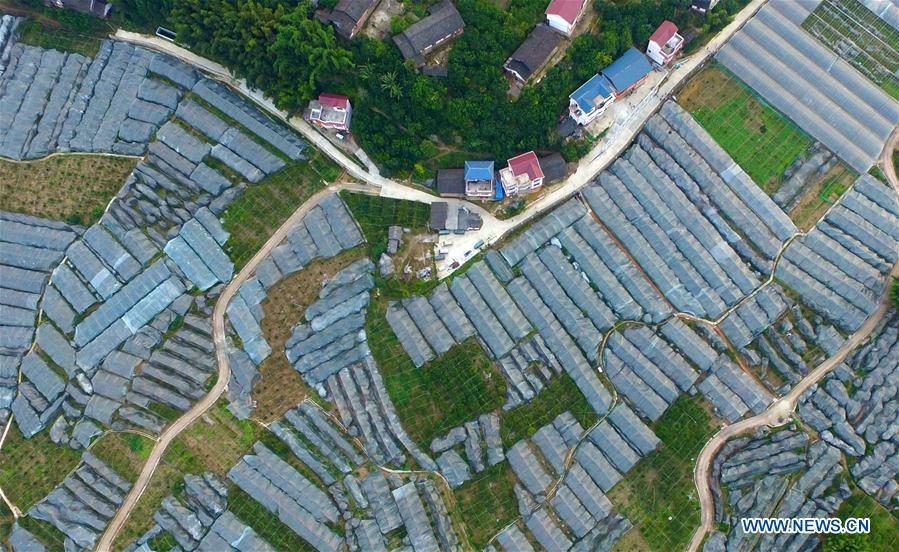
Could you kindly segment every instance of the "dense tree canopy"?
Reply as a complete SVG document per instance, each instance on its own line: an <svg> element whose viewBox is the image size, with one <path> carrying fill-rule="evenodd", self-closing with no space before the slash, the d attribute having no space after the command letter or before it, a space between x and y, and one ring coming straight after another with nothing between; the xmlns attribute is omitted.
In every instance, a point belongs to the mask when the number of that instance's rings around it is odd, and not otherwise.
<svg viewBox="0 0 899 552"><path fill-rule="evenodd" d="M543 17L546 0L510 0L504 9L492 0L454 0L466 24L465 32L453 45L448 58L448 77L443 79L421 75L403 60L394 43L359 36L342 47L331 28L314 19L308 1L248 0L182 0L173 7L171 20L180 39L202 54L223 62L254 86L268 92L279 106L297 112L308 99L325 90L347 94L355 101L354 132L363 147L387 172L407 172L439 153L440 147L501 160L523 150L563 147L553 130L567 103L568 94L632 45L642 49L651 33L663 19L671 19L695 37L718 30L746 0L722 0L707 19L689 12L690 0L631 0L619 2L595 1L597 21L592 30L574 40L561 61L551 68L539 84L525 87L518 98L510 100L507 95L509 84L502 72L504 62ZM590 144L570 144L562 150L569 158L584 154ZM146 0L120 0L141 5Z"/></svg>

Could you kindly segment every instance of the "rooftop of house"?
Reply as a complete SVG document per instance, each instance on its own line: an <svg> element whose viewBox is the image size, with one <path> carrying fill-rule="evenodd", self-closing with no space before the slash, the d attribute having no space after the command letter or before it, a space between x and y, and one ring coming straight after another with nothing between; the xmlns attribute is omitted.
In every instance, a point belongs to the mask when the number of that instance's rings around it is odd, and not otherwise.
<svg viewBox="0 0 899 552"><path fill-rule="evenodd" d="M570 95L570 98L576 102L582 111L589 112L593 109L604 99L614 95L610 84L604 76L600 74L596 74L589 80Z"/></svg>
<svg viewBox="0 0 899 552"><path fill-rule="evenodd" d="M446 229L447 218L449 210L449 204L446 202L431 202L429 226L433 230L438 231Z"/></svg>
<svg viewBox="0 0 899 552"><path fill-rule="evenodd" d="M553 51L562 40L562 36L554 31L548 26L544 24L538 24L508 60L507 67L520 75L522 79L527 80L546 62Z"/></svg>
<svg viewBox="0 0 899 552"><path fill-rule="evenodd" d="M463 169L454 168L452 169L441 169L437 171L436 186L439 195L464 195L465 189L464 173Z"/></svg>
<svg viewBox="0 0 899 552"><path fill-rule="evenodd" d="M318 100L320 104L337 109L348 109L350 105L350 101L347 96L325 93L319 95Z"/></svg>
<svg viewBox="0 0 899 552"><path fill-rule="evenodd" d="M663 46L676 34L677 34L678 28L672 21L665 20L656 30L651 36L649 40Z"/></svg>
<svg viewBox="0 0 899 552"><path fill-rule="evenodd" d="M544 174L546 183L551 183L563 179L568 173L568 166L563 156L559 153L554 153L539 159L539 164L541 169Z"/></svg>
<svg viewBox="0 0 899 552"><path fill-rule="evenodd" d="M534 151L530 151L512 158L508 160L508 167L514 176L518 176L526 174L531 181L545 177L541 168L540 163Z"/></svg>
<svg viewBox="0 0 899 552"><path fill-rule="evenodd" d="M492 181L494 178L494 161L465 161L464 166L464 179L467 181Z"/></svg>
<svg viewBox="0 0 899 552"><path fill-rule="evenodd" d="M364 18L366 14L380 0L340 0L333 9L327 16L327 20L334 24L337 33L345 37L349 37L352 33L355 26Z"/></svg>
<svg viewBox="0 0 899 552"><path fill-rule="evenodd" d="M574 24L585 4L585 0L552 0L544 13L547 15L555 15L560 17L570 24Z"/></svg>
<svg viewBox="0 0 899 552"><path fill-rule="evenodd" d="M412 25L404 31L394 36L393 40L402 53L404 59L411 59L420 58L416 61L423 63L422 57L426 50L434 46L441 40L463 29L465 25L460 14L449 0L443 0L430 8L430 15Z"/></svg>
<svg viewBox="0 0 899 552"><path fill-rule="evenodd" d="M627 89L642 79L652 71L652 65L646 56L642 52L632 47L620 57L602 71L602 75L605 76L615 89L619 93Z"/></svg>

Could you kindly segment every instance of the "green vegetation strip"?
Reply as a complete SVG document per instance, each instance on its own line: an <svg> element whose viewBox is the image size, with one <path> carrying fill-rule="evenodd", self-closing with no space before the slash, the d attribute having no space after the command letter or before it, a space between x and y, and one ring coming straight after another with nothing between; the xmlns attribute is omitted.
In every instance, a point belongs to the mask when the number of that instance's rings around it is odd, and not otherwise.
<svg viewBox="0 0 899 552"><path fill-rule="evenodd" d="M479 344L473 338L455 346L446 353L420 368L416 368L402 347L385 318L386 302L382 300L371 303L366 323L369 347L382 373L386 387L404 427L412 439L424 449L428 449L431 440L451 429L482 414L500 408L504 400L506 388L502 376Z"/></svg>
<svg viewBox="0 0 899 552"><path fill-rule="evenodd" d="M678 96L678 101L743 169L761 187L770 195L780 187L780 178L784 171L812 142L811 138L781 114L767 104L735 76L717 64L705 69L687 83Z"/></svg>
<svg viewBox="0 0 899 552"><path fill-rule="evenodd" d="M18 520L21 527L28 531L38 539L46 548L48 552L64 552L64 544L67 537L58 529L47 521L39 520L26 515Z"/></svg>
<svg viewBox="0 0 899 552"><path fill-rule="evenodd" d="M615 506L631 521L652 550L680 550L685 548L700 520L699 503L695 496L692 474L694 460L715 430L714 421L705 409L692 398L681 395L651 428L663 443L645 458L610 491L609 496Z"/></svg>
<svg viewBox="0 0 899 552"><path fill-rule="evenodd" d="M570 411L585 430L589 428L597 421L598 417L568 374L561 374L552 378L549 382L532 401L501 414L501 435L504 446L509 447L519 440L531 436L544 425L551 423L554 418L566 411Z"/></svg>
<svg viewBox="0 0 899 552"><path fill-rule="evenodd" d="M429 205L419 202L382 197L342 191L340 195L361 227L364 235L371 247L371 256L376 261L387 248L389 226L396 225L415 230L424 230L428 228L430 213Z"/></svg>

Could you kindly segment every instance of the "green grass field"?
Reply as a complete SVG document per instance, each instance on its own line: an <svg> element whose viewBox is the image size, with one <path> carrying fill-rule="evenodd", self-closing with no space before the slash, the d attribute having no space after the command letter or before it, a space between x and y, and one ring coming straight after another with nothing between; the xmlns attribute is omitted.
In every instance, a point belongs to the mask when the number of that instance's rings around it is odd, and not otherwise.
<svg viewBox="0 0 899 552"><path fill-rule="evenodd" d="M497 410L502 406L506 389L504 379L482 348L473 338L452 348L446 353L417 369L402 347L385 318L386 303L382 300L373 302L369 309L366 325L369 345L382 373L386 387L404 427L412 439L424 449L428 448L432 439L463 423L477 418L480 414Z"/></svg>
<svg viewBox="0 0 899 552"><path fill-rule="evenodd" d="M850 517L870 519L870 533L855 535L831 535L824 538L823 552L872 551L879 551L896 550L899 545L899 518L860 490L856 489L854 493L843 503L836 513L836 517L845 520Z"/></svg>
<svg viewBox="0 0 899 552"><path fill-rule="evenodd" d="M681 395L652 427L663 444L643 459L609 492L609 497L615 506L634 524L636 534L631 539L640 537L653 550L680 550L685 548L700 520L699 503L695 496L692 474L694 460L715 430L714 420L694 399ZM619 542L619 551L624 549L630 538Z"/></svg>
<svg viewBox="0 0 899 552"><path fill-rule="evenodd" d="M117 473L127 480L132 481L136 480L153 447L153 440L138 434L117 432L111 432L104 435L92 445L91 451Z"/></svg>
<svg viewBox="0 0 899 552"><path fill-rule="evenodd" d="M770 195L780 187L780 178L784 171L812 142L811 138L776 110L762 102L748 87L720 66L714 65L705 69L688 81L678 95L678 101L743 169Z"/></svg>
<svg viewBox="0 0 899 552"><path fill-rule="evenodd" d="M227 253L239 270L262 246L280 225L304 202L328 183L337 179L341 173L338 167L316 150L309 148L305 151L311 156L309 161L293 161L283 169L266 177L258 183L249 185L228 208L223 214L223 227L231 234L226 246Z"/></svg>
<svg viewBox="0 0 899 552"><path fill-rule="evenodd" d="M531 436L544 425L551 423L554 418L567 410L571 412L585 430L589 429L598 419L598 417L568 374L561 374L552 378L549 382L532 401L501 414L500 425L503 445L509 447L519 440Z"/></svg>
<svg viewBox="0 0 899 552"><path fill-rule="evenodd" d="M361 227L365 237L370 245L372 259L377 260L387 248L388 237L388 226L397 225L410 228L414 231L427 229L429 221L430 211L429 205L413 201L394 199L342 191L340 195Z"/></svg>
<svg viewBox="0 0 899 552"><path fill-rule="evenodd" d="M96 34L87 34L81 30L68 27L55 28L48 24L42 24L32 19L28 19L19 25L18 29L19 35L18 42L38 47L80 54L90 58L95 57L99 51L102 38L102 27L95 27ZM107 26L105 30L109 33L111 29ZM86 19L91 19L85 15Z"/></svg>
<svg viewBox="0 0 899 552"><path fill-rule="evenodd" d="M77 466L81 453L63 445L56 445L49 440L49 432L44 431L28 439L23 437L14 424L10 429L0 455L0 485L7 497L11 501L22 511L26 511L37 502L43 498Z"/></svg>
<svg viewBox="0 0 899 552"><path fill-rule="evenodd" d="M454 491L457 508L465 525L471 545L478 550L484 549L491 538L519 515L513 487L517 479L508 463L504 461L483 471Z"/></svg>

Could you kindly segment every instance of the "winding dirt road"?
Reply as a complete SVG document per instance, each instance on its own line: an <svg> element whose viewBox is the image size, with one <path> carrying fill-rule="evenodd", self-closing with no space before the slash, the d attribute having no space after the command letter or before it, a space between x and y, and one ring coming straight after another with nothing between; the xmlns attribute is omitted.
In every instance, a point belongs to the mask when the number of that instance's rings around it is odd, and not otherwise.
<svg viewBox="0 0 899 552"><path fill-rule="evenodd" d="M727 440L762 427L774 427L785 424L789 421L801 395L838 365L874 331L890 308L889 285L887 285L877 310L871 313L865 322L856 333L851 336L837 352L819 365L805 377L785 396L772 403L766 411L758 415L725 427L710 439L700 453L694 469L694 480L698 493L701 509L701 524L692 537L688 550L692 552L698 551L705 537L713 528L715 523L714 504L710 482L710 468L714 457ZM892 162L892 153L899 141L899 126L888 139L880 158L881 168L899 198L899 183ZM899 263L891 270L891 277L899 277Z"/></svg>
<svg viewBox="0 0 899 552"><path fill-rule="evenodd" d="M256 254L225 287L216 302L213 314L213 334L218 370L218 379L210 392L171 425L163 431L156 442L139 476L125 500L107 527L98 544L96 549L101 552L111 551L113 542L148 485L166 449L175 438L214 405L226 389L230 376L224 316L229 303L239 288L254 272L259 263L285 238L289 230L302 219L306 213L328 194L343 189L344 185L338 184L324 189L313 195L296 210L275 232Z"/></svg>

